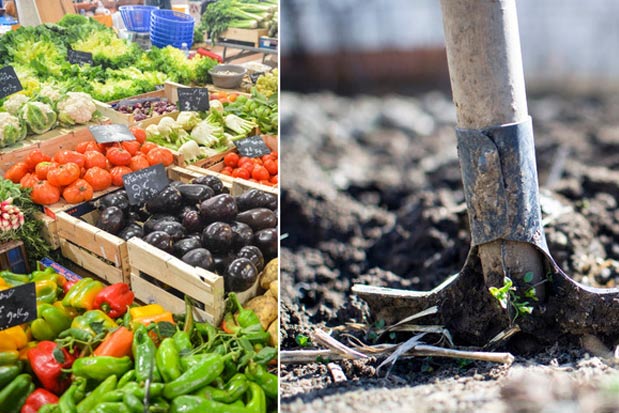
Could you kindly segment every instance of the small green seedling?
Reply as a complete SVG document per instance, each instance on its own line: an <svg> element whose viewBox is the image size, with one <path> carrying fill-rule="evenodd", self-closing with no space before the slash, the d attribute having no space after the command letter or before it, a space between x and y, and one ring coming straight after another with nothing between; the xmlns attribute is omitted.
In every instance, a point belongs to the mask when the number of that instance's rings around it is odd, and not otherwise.
<svg viewBox="0 0 619 413"><path fill-rule="evenodd" d="M301 347L307 347L311 344L310 343L309 337L306 336L302 334L298 334L295 338L296 343Z"/></svg>
<svg viewBox="0 0 619 413"><path fill-rule="evenodd" d="M489 291L492 296L499 301L500 305L506 310L510 304L516 312L513 321L514 323L519 315L531 314L533 311L533 307L528 301L524 301L522 297L517 294L515 285L513 287L513 282L509 277L505 277L503 286L499 287L490 287ZM531 287L525 290L524 297L537 301L538 299L536 295L534 287ZM533 273L529 272L524 275L523 280L529 284L533 279Z"/></svg>

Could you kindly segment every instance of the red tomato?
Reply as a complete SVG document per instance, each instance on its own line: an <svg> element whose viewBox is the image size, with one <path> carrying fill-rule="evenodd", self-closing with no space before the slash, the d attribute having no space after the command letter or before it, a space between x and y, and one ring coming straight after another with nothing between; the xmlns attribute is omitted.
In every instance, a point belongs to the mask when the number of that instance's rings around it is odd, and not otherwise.
<svg viewBox="0 0 619 413"><path fill-rule="evenodd" d="M165 148L156 148L149 151L146 156L151 166L160 163L166 166L171 165L174 161L174 157L172 153L169 149Z"/></svg>
<svg viewBox="0 0 619 413"><path fill-rule="evenodd" d="M31 198L33 202L38 204L47 205L55 203L59 201L60 197L60 188L51 185L48 181L44 180L40 181L33 185L31 194Z"/></svg>
<svg viewBox="0 0 619 413"><path fill-rule="evenodd" d="M29 172L29 167L26 162L17 162L8 169L3 177L10 180L14 183L19 183L22 178Z"/></svg>
<svg viewBox="0 0 619 413"><path fill-rule="evenodd" d="M278 172L278 165L276 160L268 159L264 162L264 167L266 168L270 175L276 175Z"/></svg>
<svg viewBox="0 0 619 413"><path fill-rule="evenodd" d="M84 167L86 159L84 155L76 151L66 150L61 150L54 154L53 160L59 164L74 163L80 167Z"/></svg>
<svg viewBox="0 0 619 413"><path fill-rule="evenodd" d="M31 172L32 171L33 171L38 163L51 160L51 157L41 152L40 149L33 149L28 155L25 160L25 162L28 166Z"/></svg>
<svg viewBox="0 0 619 413"><path fill-rule="evenodd" d="M106 158L101 152L89 150L84 153L86 160L85 164L85 168L89 169L96 166L100 168L105 168L107 164L106 162Z"/></svg>
<svg viewBox="0 0 619 413"><path fill-rule="evenodd" d="M105 169L96 166L87 170L83 177L84 180L91 185L94 191L99 191L104 190L111 186L112 182L112 175Z"/></svg>
<svg viewBox="0 0 619 413"><path fill-rule="evenodd" d="M42 162L38 164L37 165L35 169L35 173L38 179L41 180L46 180L47 178L48 171L52 168L53 168L59 165L55 162L50 161L46 162Z"/></svg>
<svg viewBox="0 0 619 413"><path fill-rule="evenodd" d="M116 186L122 186L124 185L122 177L127 174L133 172L129 167L125 166L116 166L110 171L112 178L112 184Z"/></svg>
<svg viewBox="0 0 619 413"><path fill-rule="evenodd" d="M250 172L245 168L237 168L232 171L232 176L236 178L247 179L251 178L250 177Z"/></svg>
<svg viewBox="0 0 619 413"><path fill-rule="evenodd" d="M147 137L145 130L139 127L135 126L135 127L130 128L131 131L134 136L139 143L142 144L146 141L146 135Z"/></svg>
<svg viewBox="0 0 619 413"><path fill-rule="evenodd" d="M138 154L132 157L129 166L132 171L135 171L146 168L150 166L147 156L141 153L138 153Z"/></svg>
<svg viewBox="0 0 619 413"><path fill-rule="evenodd" d="M106 157L112 165L117 166L126 166L130 163L132 155L126 150L122 148L117 147L113 147L108 149L106 153Z"/></svg>
<svg viewBox="0 0 619 413"><path fill-rule="evenodd" d="M37 178L35 174L27 173L27 174L23 176L19 183L22 187L27 188L33 188L35 184L41 181Z"/></svg>
<svg viewBox="0 0 619 413"><path fill-rule="evenodd" d="M236 153L232 152L227 154L226 154L223 159L226 166L233 168L237 167L240 156Z"/></svg>
<svg viewBox="0 0 619 413"><path fill-rule="evenodd" d="M147 154L148 154L149 151L158 147L159 146L152 142L145 142L142 146L140 150L142 153Z"/></svg>
<svg viewBox="0 0 619 413"><path fill-rule="evenodd" d="M80 167L76 164L72 162L67 162L67 163L58 165L58 166L50 169L47 174L47 179L50 184L57 187L62 187L70 184L79 179L81 171Z"/></svg>
<svg viewBox="0 0 619 413"><path fill-rule="evenodd" d="M139 151L141 147L141 143L136 140L132 141L123 141L121 144L123 148L129 152L132 156L136 155Z"/></svg>
<svg viewBox="0 0 619 413"><path fill-rule="evenodd" d="M251 174L252 178L258 181L266 180L270 180L270 175L268 171L264 166L260 165L256 165L253 169Z"/></svg>

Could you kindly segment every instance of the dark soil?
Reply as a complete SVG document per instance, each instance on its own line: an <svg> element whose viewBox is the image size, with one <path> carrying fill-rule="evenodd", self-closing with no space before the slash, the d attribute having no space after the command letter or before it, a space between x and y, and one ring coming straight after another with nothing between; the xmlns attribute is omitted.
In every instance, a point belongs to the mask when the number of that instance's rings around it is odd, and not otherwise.
<svg viewBox="0 0 619 413"><path fill-rule="evenodd" d="M306 95L282 94L281 117L283 163L281 206L283 239L281 243L282 350L300 349L295 339L299 334L308 335L316 328L340 326L347 322L374 323L366 304L350 292L354 283L428 291L462 268L469 249L470 238L456 149L454 108L448 96L435 92L412 98L394 96L345 98L327 94ZM609 360L593 357L605 355L604 346L583 345L579 337L566 337L531 354L513 346L519 357L512 368L479 362L467 364L454 360L431 358L400 360L388 377L375 372L380 360L339 363L348 380L335 385L324 363L282 366L282 411L299 411L305 404L313 411L374 411L378 408L399 411L551 411L547 408L562 406L563 411L613 411L606 396L616 383L606 379L618 373ZM619 97L570 97L546 95L532 98L528 106L534 122L537 159L546 236L552 256L566 273L585 285L614 287L619 280L619 171Z"/></svg>

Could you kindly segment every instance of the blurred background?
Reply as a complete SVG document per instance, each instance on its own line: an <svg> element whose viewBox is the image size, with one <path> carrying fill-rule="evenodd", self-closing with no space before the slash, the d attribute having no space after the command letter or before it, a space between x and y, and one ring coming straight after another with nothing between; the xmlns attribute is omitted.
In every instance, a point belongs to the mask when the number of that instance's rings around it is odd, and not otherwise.
<svg viewBox="0 0 619 413"><path fill-rule="evenodd" d="M328 89L347 94L363 92L413 92L420 89L449 88L440 6L438 0L281 0L282 60L282 88L286 90L309 91ZM564 91L619 90L619 0L593 0L584 2L579 0L518 0L517 5L525 75L529 90L558 88Z"/></svg>

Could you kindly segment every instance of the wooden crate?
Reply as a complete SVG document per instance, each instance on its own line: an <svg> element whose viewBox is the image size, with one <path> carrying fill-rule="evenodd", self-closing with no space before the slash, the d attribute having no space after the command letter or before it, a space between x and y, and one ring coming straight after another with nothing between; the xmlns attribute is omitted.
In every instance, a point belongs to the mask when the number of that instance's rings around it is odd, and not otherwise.
<svg viewBox="0 0 619 413"><path fill-rule="evenodd" d="M99 211L95 210L76 217L63 212L56 213L57 228L60 246L63 256L110 283L123 282L128 283L130 271L126 243L123 239L98 228L93 225L98 217Z"/></svg>
<svg viewBox="0 0 619 413"><path fill-rule="evenodd" d="M167 114L155 116L149 118L142 121L136 121L133 114L126 114L119 112L114 109L114 105L118 104L121 100L106 103L100 102L96 102L97 108L105 117L110 119L114 123L126 125L133 125L142 122L156 123L162 118L172 114L177 114L178 111L171 112ZM165 99L172 103L176 103L178 100L177 88L186 86L180 84L168 81L164 85L163 89L139 95L124 99L123 100L135 100L152 98Z"/></svg>
<svg viewBox="0 0 619 413"><path fill-rule="evenodd" d="M224 314L225 306L223 277L201 268L188 265L172 255L152 246L140 239L132 238L127 242L130 270L130 280L137 299L145 303L159 303L171 311L180 313L184 312L184 295L191 297L197 306L197 312L202 319L218 325ZM187 182L199 176L212 175L211 171L195 167L191 168L181 168L176 166L168 168L168 176L172 179ZM250 289L237 294L242 304L255 296L259 288L259 278ZM223 179L224 185L229 188L231 193L235 192L235 183L230 179Z"/></svg>
<svg viewBox="0 0 619 413"><path fill-rule="evenodd" d="M259 47L260 43L260 37L268 35L268 29L248 29L230 28L220 34L220 40L226 42L239 42L243 43L250 44L254 47Z"/></svg>

